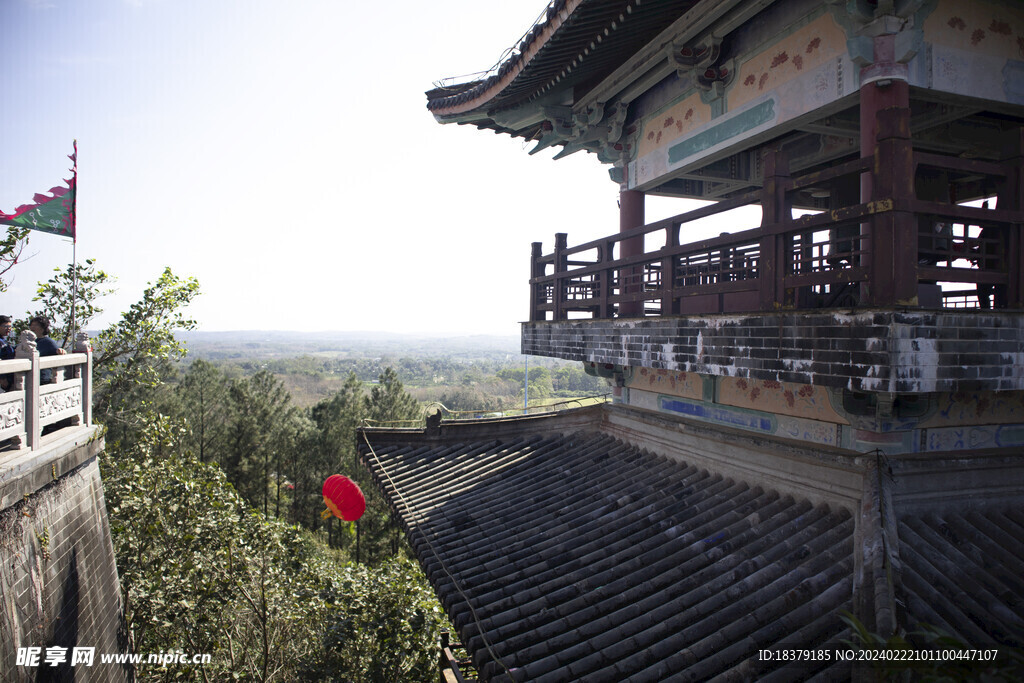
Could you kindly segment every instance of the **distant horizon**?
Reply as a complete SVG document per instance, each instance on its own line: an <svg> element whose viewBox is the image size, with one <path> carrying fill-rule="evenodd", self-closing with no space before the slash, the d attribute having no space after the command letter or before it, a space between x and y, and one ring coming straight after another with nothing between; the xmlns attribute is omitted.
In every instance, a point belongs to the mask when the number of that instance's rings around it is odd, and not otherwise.
<svg viewBox="0 0 1024 683"><path fill-rule="evenodd" d="M385 330L347 330L325 329L321 330L301 330L303 335L354 335L393 337L438 338L471 338L475 337L512 338L520 338L519 333L475 332L467 332L409 331L397 332ZM212 330L206 329L184 330L175 330L175 333L198 334L294 334L297 330L281 329L274 329L251 328L247 329L234 329Z"/></svg>
<svg viewBox="0 0 1024 683"><path fill-rule="evenodd" d="M504 334L528 314L531 242L551 242L567 225L572 239L584 241L617 230L617 186L593 154L581 154L553 163L554 150L530 157L520 140L437 123L423 94L440 78L487 69L530 28L547 5L546 0L519 0L498 4L446 0L442 3L349 4L320 0L286 5L266 0L218 3L183 0L176 2L70 3L0 2L0 44L6 93L32 93L32 105L0 108L0 210L9 211L68 178L73 139L78 142L77 261L95 258L97 266L118 279L95 324L102 328L117 319L168 266L178 277L196 277L201 293L188 310L204 330L231 331L258 328L275 317L328 331L353 324L365 329ZM72 261L72 242L54 235L34 233L24 262L12 272L5 300L14 311L31 310L37 284ZM430 45L413 60L380 46L378 27L397 45ZM564 193L545 193L542 188L558 186Z"/></svg>
<svg viewBox="0 0 1024 683"><path fill-rule="evenodd" d="M5 275L7 310L35 310L32 298L55 271L89 259L116 280L94 325L113 324L169 266L177 277L196 277L201 293L186 310L203 331L226 332L285 326L285 321L330 332L346 326L431 336L486 334L513 336L529 313L530 244L538 242L550 253L556 233L566 233L570 244L581 244L619 232L618 187L594 153L579 152L553 162L557 146L531 156L525 141L464 126L439 124L427 109L424 94L438 78L487 69L532 26L547 5L546 0L514 0L498 4L445 0L441 3L353 4L316 0L288 5L262 0L239 3L177 2L71 3L0 1L0 62L7 93L32 93L32 105L0 108L0 210L10 211L69 177L71 143L77 139L77 241L36 232L16 268ZM704 202L652 196L645 199L648 222L685 212ZM706 227L686 226L689 240L760 224L758 217L724 217ZM374 27L385 27L394 45L430 44L414 61L381 47Z"/></svg>

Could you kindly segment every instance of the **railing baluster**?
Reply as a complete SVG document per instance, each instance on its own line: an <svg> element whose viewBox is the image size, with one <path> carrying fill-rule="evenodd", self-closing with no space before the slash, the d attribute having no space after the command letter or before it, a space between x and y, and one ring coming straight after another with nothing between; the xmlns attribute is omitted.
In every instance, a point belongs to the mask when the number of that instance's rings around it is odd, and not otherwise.
<svg viewBox="0 0 1024 683"><path fill-rule="evenodd" d="M20 342L16 349L16 357L31 360L31 369L25 373L24 388L25 395L24 410L25 427L26 431L25 446L30 449L36 448L39 444L41 436L40 413L40 372L39 361L40 357L35 345L35 335L31 332L26 331L21 333Z"/></svg>
<svg viewBox="0 0 1024 683"><path fill-rule="evenodd" d="M93 364L92 351L87 333L79 332L74 348L75 353L86 353L86 359L75 374L81 378L82 408L82 425L87 426L92 424L91 406L92 400L92 370Z"/></svg>
<svg viewBox="0 0 1024 683"><path fill-rule="evenodd" d="M554 300L554 307L553 320L563 320L567 318L567 312L565 308L566 291L569 279L567 272L567 257L565 253L567 246L567 233L556 233L555 237L554 264L555 277L553 294Z"/></svg>
<svg viewBox="0 0 1024 683"><path fill-rule="evenodd" d="M826 170L792 178L785 155L777 150L766 155L763 189L570 248L563 232L556 237L555 253L542 256L534 249L532 319L546 320L545 311L554 310L554 320L566 320L570 314L583 313L602 319L629 315L632 306L642 312L646 303L660 300L660 315L773 311L780 306L806 308L826 306L909 306L918 295L918 279L973 284L979 298L995 291L994 307L1024 307L1024 171L1024 133L1007 163L997 164L913 152L903 111L882 111L879 116L878 155L844 162ZM970 197L999 185L999 206L991 209L914 197L914 166L977 177ZM680 245L681 234L695 222L742 206L761 203L761 227ZM944 247L919 243L918 220L923 214L957 226ZM797 196L822 197L822 190L832 199L826 211L793 219L791 206ZM664 230L664 247L637 255L623 254L623 245ZM862 197L860 184L870 173L874 195ZM918 265L922 253L935 259L935 263ZM987 230L979 237L969 233L973 225ZM551 273L536 264L554 265Z"/></svg>
<svg viewBox="0 0 1024 683"><path fill-rule="evenodd" d="M671 251L679 246L679 240L680 224L673 222L666 229L666 245L670 250L669 254L662 260L661 269L661 315L668 316L678 313L679 309L676 304L675 287L677 257Z"/></svg>
<svg viewBox="0 0 1024 683"><path fill-rule="evenodd" d="M763 234L761 238L759 273L761 310L771 311L783 302L784 280L787 268L784 232L788 218L785 214L788 208L785 192L788 178L788 160L783 152L776 150L769 150L764 159L764 184L762 194L762 226Z"/></svg>
<svg viewBox="0 0 1024 683"><path fill-rule="evenodd" d="M540 309L541 299L539 293L544 284L531 282L544 275L545 268L542 259L542 242L533 242L531 252L531 280L530 303L530 315L529 320L533 322L539 321L543 321L545 317L544 311Z"/></svg>

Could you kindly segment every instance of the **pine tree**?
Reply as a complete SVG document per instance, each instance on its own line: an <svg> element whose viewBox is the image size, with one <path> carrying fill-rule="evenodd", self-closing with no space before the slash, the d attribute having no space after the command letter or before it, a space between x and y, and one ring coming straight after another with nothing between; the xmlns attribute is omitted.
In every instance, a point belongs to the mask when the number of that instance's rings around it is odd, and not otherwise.
<svg viewBox="0 0 1024 683"><path fill-rule="evenodd" d="M180 400L180 409L190 428L185 443L202 462L217 461L225 448L227 436L228 404L228 384L222 373L213 364L198 358L189 367L175 391Z"/></svg>
<svg viewBox="0 0 1024 683"><path fill-rule="evenodd" d="M379 375L379 384L372 389L365 401L366 418L375 422L408 422L420 419L423 411L415 399L406 391L393 368L388 367Z"/></svg>

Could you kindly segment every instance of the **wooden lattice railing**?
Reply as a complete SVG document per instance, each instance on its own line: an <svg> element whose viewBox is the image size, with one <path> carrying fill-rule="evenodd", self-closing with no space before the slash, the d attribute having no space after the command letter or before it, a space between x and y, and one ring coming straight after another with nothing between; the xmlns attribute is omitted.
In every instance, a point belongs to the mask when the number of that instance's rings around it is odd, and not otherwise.
<svg viewBox="0 0 1024 683"><path fill-rule="evenodd" d="M887 110L880 114L877 153L810 174L789 176L784 155L772 152L766 158L763 189L627 231L569 248L564 232L556 235L554 252L543 255L540 243L533 244L530 321L740 312L868 306L1024 308L1024 280L1022 276L1022 154L1000 164L914 152L905 111ZM999 197L998 208L964 206L952 201L931 201L916 191L914 178L920 173L948 174ZM748 205L761 206L761 226L682 245L679 236L692 223ZM834 197L840 185L867 189L872 200L794 217L793 197L810 190ZM960 283L961 287L944 291L937 283ZM657 245L640 250L635 244Z"/></svg>

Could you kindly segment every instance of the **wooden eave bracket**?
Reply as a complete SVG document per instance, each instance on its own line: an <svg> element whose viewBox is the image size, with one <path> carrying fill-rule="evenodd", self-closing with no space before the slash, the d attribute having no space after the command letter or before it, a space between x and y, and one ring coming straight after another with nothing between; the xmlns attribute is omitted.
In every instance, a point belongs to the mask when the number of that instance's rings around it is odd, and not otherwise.
<svg viewBox="0 0 1024 683"><path fill-rule="evenodd" d="M528 152L532 155L555 144L564 144L564 149L553 158L559 159L585 149L596 151L602 147L616 144L620 140L628 111L628 105L618 103L607 109L604 103L598 103L581 112L575 113L568 107L545 107L545 131L537 145Z"/></svg>
<svg viewBox="0 0 1024 683"><path fill-rule="evenodd" d="M679 77L684 78L690 73L702 71L714 65L720 58L722 38L713 34L708 34L697 40L683 45L673 42L666 48L666 57L670 65L674 66Z"/></svg>
<svg viewBox="0 0 1024 683"><path fill-rule="evenodd" d="M603 161L608 158L617 157L617 151L613 147L621 141L624 126L628 112L628 105L621 103L617 103L610 108L606 108L603 104L599 107L602 113L607 112L599 122L595 124L582 125L575 127L573 136L567 142L563 151L556 155L555 159L562 158L578 151L585 150L598 152Z"/></svg>

